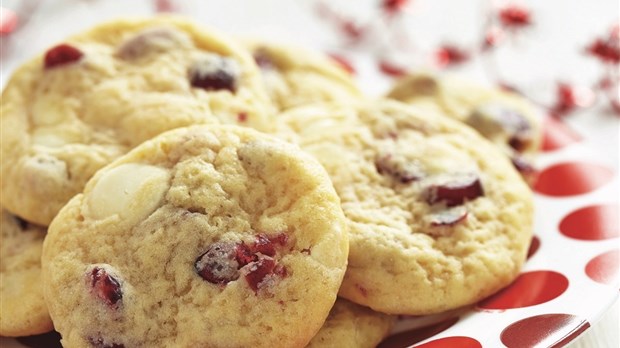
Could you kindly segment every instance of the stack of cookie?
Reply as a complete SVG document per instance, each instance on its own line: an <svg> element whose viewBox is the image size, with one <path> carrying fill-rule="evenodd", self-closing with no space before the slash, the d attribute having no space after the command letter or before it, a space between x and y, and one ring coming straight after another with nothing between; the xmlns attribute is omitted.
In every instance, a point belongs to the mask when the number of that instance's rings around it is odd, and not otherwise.
<svg viewBox="0 0 620 348"><path fill-rule="evenodd" d="M398 100L365 98L347 74L325 56L298 48L230 38L180 18L158 17L110 22L70 38L23 65L14 74L2 94L2 227L0 336L25 336L57 329L65 347L375 347L390 330L398 315L434 314L473 304L509 284L520 271L531 236L533 212L532 195L525 179L532 179L531 162L539 144L539 125L528 104L504 92L472 88L428 74L413 74L399 82L388 96Z"/></svg>

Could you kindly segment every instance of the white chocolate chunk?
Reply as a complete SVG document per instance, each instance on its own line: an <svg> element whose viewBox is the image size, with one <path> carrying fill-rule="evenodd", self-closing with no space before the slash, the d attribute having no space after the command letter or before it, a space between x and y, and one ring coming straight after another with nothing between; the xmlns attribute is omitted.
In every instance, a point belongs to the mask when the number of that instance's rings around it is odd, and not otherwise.
<svg viewBox="0 0 620 348"><path fill-rule="evenodd" d="M86 203L91 217L97 219L103 219L117 214L125 223L134 223L146 217L158 207L169 187L170 174L167 170L155 166L140 164L124 164L106 171L94 185Z"/></svg>

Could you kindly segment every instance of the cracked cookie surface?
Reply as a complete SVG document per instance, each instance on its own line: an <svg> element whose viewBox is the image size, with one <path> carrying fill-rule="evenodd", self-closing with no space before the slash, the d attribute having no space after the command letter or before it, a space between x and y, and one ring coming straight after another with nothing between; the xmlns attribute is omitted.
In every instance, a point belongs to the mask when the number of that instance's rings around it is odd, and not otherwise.
<svg viewBox="0 0 620 348"><path fill-rule="evenodd" d="M346 267L348 248L346 225L338 197L325 171L316 160L293 145L249 129L233 126L194 126L168 132L144 143L98 172L86 186L83 194L78 194L61 211L50 226L43 253L45 294L56 329L62 334L64 347L195 347L304 346L320 328L334 302Z"/></svg>

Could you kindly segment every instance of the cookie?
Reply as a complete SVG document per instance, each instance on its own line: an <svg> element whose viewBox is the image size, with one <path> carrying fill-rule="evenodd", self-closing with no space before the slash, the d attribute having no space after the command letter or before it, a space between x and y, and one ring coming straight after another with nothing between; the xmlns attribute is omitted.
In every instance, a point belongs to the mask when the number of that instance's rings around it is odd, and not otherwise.
<svg viewBox="0 0 620 348"><path fill-rule="evenodd" d="M367 308L343 299L339 298L330 312L326 321L319 331L309 344L307 348L325 348L329 347L338 348L373 348L377 346L383 338L387 336L395 322L397 317L381 313L375 312Z"/></svg>
<svg viewBox="0 0 620 348"><path fill-rule="evenodd" d="M274 106L279 110L284 110L292 107L319 102L344 102L361 98L362 94L355 84L351 76L334 61L326 55L290 44L276 43L263 40L247 40L241 40L252 53L256 62L260 69L264 86Z"/></svg>
<svg viewBox="0 0 620 348"><path fill-rule="evenodd" d="M472 129L452 119L394 101L380 100L350 105L311 106L292 110L279 116L283 136L298 143L321 162L329 174L342 202L350 233L349 263L339 295L352 301L384 313L419 315L435 313L474 303L508 285L517 275L524 261L532 232L533 205L531 192L504 154Z"/></svg>
<svg viewBox="0 0 620 348"><path fill-rule="evenodd" d="M187 125L219 122L246 125L264 130L270 127L269 101L260 83L258 69L248 53L226 37L181 19L170 17L156 17L148 19L119 20L103 24L68 39L21 66L13 75L2 94L1 156L2 160L2 206L26 220L47 226L62 205L82 189L84 184L98 169L142 142L164 131Z"/></svg>
<svg viewBox="0 0 620 348"><path fill-rule="evenodd" d="M533 105L527 100L516 94L498 89L487 87L453 77L441 77L428 73L410 73L397 81L387 96L391 98L435 111L439 111L472 127L485 137L501 148L511 159L514 165L522 174L525 179L532 183L535 178L533 163L535 156L540 148L542 136L541 119Z"/></svg>
<svg viewBox="0 0 620 348"><path fill-rule="evenodd" d="M1 216L0 263L0 336L24 336L38 334L50 331L53 327L44 299L41 281L41 265L40 260L44 237L46 233L46 229L28 223L10 214L2 208Z"/></svg>
<svg viewBox="0 0 620 348"><path fill-rule="evenodd" d="M57 331L61 333L64 347L243 347L304 346L320 328L332 307L346 267L348 248L346 224L336 193L325 171L316 160L295 146L250 129L234 126L194 126L168 132L144 143L98 172L87 184L83 194L78 194L63 208L50 226L42 257L46 299Z"/></svg>

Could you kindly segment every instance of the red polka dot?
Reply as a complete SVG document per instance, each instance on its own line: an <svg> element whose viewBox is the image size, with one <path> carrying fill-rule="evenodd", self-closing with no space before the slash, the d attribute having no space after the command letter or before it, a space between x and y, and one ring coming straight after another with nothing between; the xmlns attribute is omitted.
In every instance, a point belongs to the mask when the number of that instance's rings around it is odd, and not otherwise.
<svg viewBox="0 0 620 348"><path fill-rule="evenodd" d="M507 287L495 294L482 301L478 305L479 308L491 310L500 310L525 307L536 305L550 301L560 296L568 288L569 282L565 276L559 273L552 271L534 271L520 274L515 281Z"/></svg>
<svg viewBox="0 0 620 348"><path fill-rule="evenodd" d="M593 280L600 283L612 285L618 284L619 278L620 250L612 250L597 256L588 262L585 268L586 274Z"/></svg>
<svg viewBox="0 0 620 348"><path fill-rule="evenodd" d="M582 208L574 211L563 218L559 225L559 229L562 234L568 237L581 240L603 240L612 238L616 238L620 236L620 230L618 214L620 207L616 204L611 204L607 205L595 205Z"/></svg>
<svg viewBox="0 0 620 348"><path fill-rule="evenodd" d="M543 127L543 134L542 151L552 151L573 143L580 141L583 138L580 136L559 119L552 117L545 117Z"/></svg>
<svg viewBox="0 0 620 348"><path fill-rule="evenodd" d="M562 163L551 166L543 170L539 175L534 188L539 193L551 196L569 196L582 194L590 192L609 182L613 177L613 171L606 167L594 164L570 162L568 163Z"/></svg>
<svg viewBox="0 0 620 348"><path fill-rule="evenodd" d="M537 236L533 236L531 241L530 244L527 255L527 259L531 258L538 250L540 246L540 240Z"/></svg>
<svg viewBox="0 0 620 348"><path fill-rule="evenodd" d="M456 336L452 337L447 337L431 341L414 347L421 348L452 348L456 347L463 348L482 348L482 344L475 339L469 337L461 336Z"/></svg>
<svg viewBox="0 0 620 348"><path fill-rule="evenodd" d="M503 344L510 348L535 347L562 347L569 343L591 326L586 320L567 314L546 314L531 317L517 321L503 330L500 337Z"/></svg>
<svg viewBox="0 0 620 348"><path fill-rule="evenodd" d="M377 348L399 348L406 347L431 337L446 330L455 324L459 319L457 316L443 321L439 323L419 328L409 330L397 333L386 338L379 344Z"/></svg>
<svg viewBox="0 0 620 348"><path fill-rule="evenodd" d="M332 53L327 53L328 56L333 60L342 68L350 74L353 75L357 72L356 71L354 67L348 59L338 54Z"/></svg>

